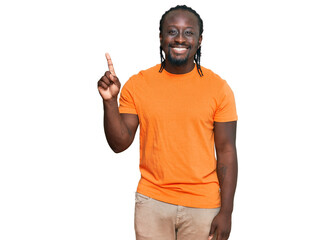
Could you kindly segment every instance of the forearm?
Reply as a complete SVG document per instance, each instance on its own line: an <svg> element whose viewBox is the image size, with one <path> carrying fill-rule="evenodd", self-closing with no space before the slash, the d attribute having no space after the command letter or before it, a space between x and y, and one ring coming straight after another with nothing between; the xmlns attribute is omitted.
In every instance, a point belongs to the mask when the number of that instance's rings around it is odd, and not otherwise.
<svg viewBox="0 0 336 240"><path fill-rule="evenodd" d="M132 141L130 133L126 125L122 119L120 115L118 106L117 97L110 100L103 100L104 110L104 129L106 138L109 145L114 152L118 153L123 151L128 148Z"/></svg>
<svg viewBox="0 0 336 240"><path fill-rule="evenodd" d="M237 155L236 150L233 150L229 152L219 152L217 158L217 174L220 186L221 192L220 190L221 200L221 207L220 211L227 214L231 214L233 210L234 195L237 183L238 168L237 159Z"/></svg>

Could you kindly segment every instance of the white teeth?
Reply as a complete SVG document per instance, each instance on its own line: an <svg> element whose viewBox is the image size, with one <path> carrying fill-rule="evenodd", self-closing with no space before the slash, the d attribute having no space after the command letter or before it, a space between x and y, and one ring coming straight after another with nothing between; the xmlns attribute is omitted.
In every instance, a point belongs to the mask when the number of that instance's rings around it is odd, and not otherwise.
<svg viewBox="0 0 336 240"><path fill-rule="evenodd" d="M175 47L171 49L173 49L173 51L175 51L177 53L183 53L187 51L187 48L181 47Z"/></svg>

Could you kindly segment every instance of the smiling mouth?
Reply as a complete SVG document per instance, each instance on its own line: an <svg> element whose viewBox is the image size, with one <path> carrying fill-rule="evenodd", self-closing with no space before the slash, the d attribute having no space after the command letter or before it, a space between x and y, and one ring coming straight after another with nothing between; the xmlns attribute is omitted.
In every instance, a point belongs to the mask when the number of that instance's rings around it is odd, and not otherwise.
<svg viewBox="0 0 336 240"><path fill-rule="evenodd" d="M177 47L171 47L171 48L173 52L178 54L182 54L187 52L189 48L187 47L175 46Z"/></svg>

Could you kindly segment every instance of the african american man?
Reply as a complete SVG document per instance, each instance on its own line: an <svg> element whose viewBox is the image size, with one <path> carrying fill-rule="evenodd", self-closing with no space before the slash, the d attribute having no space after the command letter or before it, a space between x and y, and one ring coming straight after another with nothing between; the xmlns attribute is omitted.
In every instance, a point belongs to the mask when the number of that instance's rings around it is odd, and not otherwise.
<svg viewBox="0 0 336 240"><path fill-rule="evenodd" d="M237 117L234 96L227 82L205 67L201 67L200 63L203 22L198 13L186 5L173 7L164 13L160 21L160 49L161 63L132 76L121 88L121 84L115 73L110 56L106 54L109 69L98 82L98 90L103 99L104 113L104 129L108 144L116 154L127 149L133 141L139 124L140 126L140 167L141 176L135 196L135 231L137 240L205 240L209 239L228 240L231 229L231 219L237 179L236 127ZM119 105L117 101L120 89Z"/></svg>

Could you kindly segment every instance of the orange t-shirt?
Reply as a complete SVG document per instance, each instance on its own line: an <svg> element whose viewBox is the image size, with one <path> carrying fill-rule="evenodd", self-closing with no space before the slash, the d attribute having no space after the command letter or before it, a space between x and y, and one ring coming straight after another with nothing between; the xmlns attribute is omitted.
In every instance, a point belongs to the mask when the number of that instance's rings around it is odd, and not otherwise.
<svg viewBox="0 0 336 240"><path fill-rule="evenodd" d="M141 178L138 185L137 192L163 202L189 207L204 208L213 208L220 207L220 195L216 169L216 161L214 147L214 121L221 122L236 121L237 117L234 96L232 91L226 82L210 70L202 67L204 76L200 77L195 66L191 72L184 74L171 74L164 70L159 74L160 65L156 65L133 76L125 83L121 91L119 113L129 113L138 115L140 127L140 166Z"/></svg>

